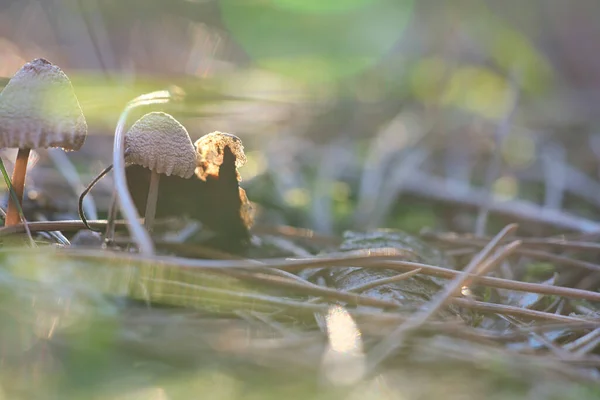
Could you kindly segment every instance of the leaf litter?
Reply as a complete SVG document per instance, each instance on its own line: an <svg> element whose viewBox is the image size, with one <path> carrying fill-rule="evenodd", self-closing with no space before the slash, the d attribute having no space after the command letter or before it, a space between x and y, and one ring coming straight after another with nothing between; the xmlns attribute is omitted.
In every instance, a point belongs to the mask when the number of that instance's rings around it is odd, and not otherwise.
<svg viewBox="0 0 600 400"><path fill-rule="evenodd" d="M163 176L157 205L154 241L158 254L151 256L133 253L136 243L122 233L127 221L114 221L118 235L108 244L87 235L80 220L39 221L26 224L37 240L46 245L35 249L1 248L0 294L3 298L0 355L8 372L0 375L1 391L25 396L41 392L79 396L92 389L111 399L123 393L162 394L212 390L216 398L236 398L245 395L302 398L344 398L363 395L375 398L432 398L454 396L510 398L532 382L541 382L566 396L595 397L600 365L600 323L597 306L600 296L597 291L578 288L577 282L600 269L593 261L573 255L598 253L598 246L591 240L517 237L517 224L508 225L494 237L425 232L419 238L390 228L347 232L340 238L319 235L307 229L254 224L253 206L241 185L238 169L244 164L243 146L237 137L218 132L198 141L198 167L192 180ZM126 167L127 185L139 214L144 210L150 171L137 165ZM21 224L0 229L1 239L20 236L26 227ZM190 219L201 223L177 242L164 238L188 228ZM41 234L58 230L72 239L69 246ZM537 277L533 269L542 260L552 277ZM92 220L90 226L103 230L107 220ZM584 274L561 281L573 269Z"/></svg>

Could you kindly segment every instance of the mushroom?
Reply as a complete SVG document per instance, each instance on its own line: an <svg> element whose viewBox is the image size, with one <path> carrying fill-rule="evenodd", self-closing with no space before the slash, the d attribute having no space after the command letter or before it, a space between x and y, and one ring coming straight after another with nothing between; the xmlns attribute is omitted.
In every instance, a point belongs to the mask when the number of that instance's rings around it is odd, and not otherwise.
<svg viewBox="0 0 600 400"><path fill-rule="evenodd" d="M61 69L44 59L39 58L25 64L10 80L0 95L0 148L17 148L18 152L12 176L12 184L17 195L18 201L22 203L23 193L28 160L31 149L58 147L68 151L79 150L83 144L87 135L87 124L69 79ZM20 220L17 207L10 197L5 224L9 226L17 224Z"/></svg>
<svg viewBox="0 0 600 400"><path fill-rule="evenodd" d="M125 147L128 152L126 159L128 163L140 165L151 170L151 178L147 198L144 225L151 232L155 215L158 196L158 190L160 174L174 175L187 179L193 176L196 166L196 153L187 130L174 118L170 115L162 112L152 112L143 116L133 124L125 137Z"/></svg>

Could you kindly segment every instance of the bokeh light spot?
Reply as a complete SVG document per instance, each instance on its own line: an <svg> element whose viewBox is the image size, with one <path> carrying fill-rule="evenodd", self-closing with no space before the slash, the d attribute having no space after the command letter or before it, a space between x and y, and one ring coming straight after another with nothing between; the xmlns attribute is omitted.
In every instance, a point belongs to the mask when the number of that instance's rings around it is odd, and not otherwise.
<svg viewBox="0 0 600 400"><path fill-rule="evenodd" d="M271 0L273 5L296 11L312 13L320 13L343 12L364 6L374 1L372 0L329 0L325 1L321 0Z"/></svg>
<svg viewBox="0 0 600 400"><path fill-rule="evenodd" d="M414 0L377 0L325 1L277 0L257 2L242 0L220 0L222 19L233 37L259 66L293 78L304 83L320 84L338 80L359 73L379 61L401 37L404 29L411 16ZM344 12L330 12L334 10Z"/></svg>
<svg viewBox="0 0 600 400"><path fill-rule="evenodd" d="M506 163L513 168L524 168L530 165L535 160L536 146L534 140L529 136L521 134L510 134L503 142L501 152L502 150L502 155Z"/></svg>
<svg viewBox="0 0 600 400"><path fill-rule="evenodd" d="M518 193L518 183L516 179L512 176L502 176L494 182L493 187L493 193L498 196L502 198L508 199L512 199L516 197Z"/></svg>
<svg viewBox="0 0 600 400"><path fill-rule="evenodd" d="M498 119L506 114L509 103L509 99L506 80L497 74L485 69L471 66L460 68L454 72L449 81L445 92L442 98L443 104L456 106L491 119Z"/></svg>

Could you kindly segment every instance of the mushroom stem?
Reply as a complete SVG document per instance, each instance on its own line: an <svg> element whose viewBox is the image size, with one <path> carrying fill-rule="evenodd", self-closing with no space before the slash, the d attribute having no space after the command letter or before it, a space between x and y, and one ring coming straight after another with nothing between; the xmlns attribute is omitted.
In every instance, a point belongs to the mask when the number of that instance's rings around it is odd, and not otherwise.
<svg viewBox="0 0 600 400"><path fill-rule="evenodd" d="M19 149L18 152L11 180L15 193L20 204L22 204L25 180L30 149ZM13 201L12 197L9 197L9 202L5 222L5 226L11 226L20 223L20 217L17 206Z"/></svg>
<svg viewBox="0 0 600 400"><path fill-rule="evenodd" d="M145 105L167 103L171 98L169 93L164 91L159 91L142 95L130 101L126 106L119 119L116 127L113 148L114 183L117 196L117 200L122 213L128 224L128 228L133 238L137 243L140 253L150 256L154 254L154 246L150 236L138 220L139 216L127 187L127 182L125 174L125 136L124 129L128 115L133 109Z"/></svg>
<svg viewBox="0 0 600 400"><path fill-rule="evenodd" d="M145 219L144 223L146 228L149 232L152 232L155 216L158 197L158 190L160 178L160 174L154 170L152 170L151 173L150 183L147 198L145 213Z"/></svg>

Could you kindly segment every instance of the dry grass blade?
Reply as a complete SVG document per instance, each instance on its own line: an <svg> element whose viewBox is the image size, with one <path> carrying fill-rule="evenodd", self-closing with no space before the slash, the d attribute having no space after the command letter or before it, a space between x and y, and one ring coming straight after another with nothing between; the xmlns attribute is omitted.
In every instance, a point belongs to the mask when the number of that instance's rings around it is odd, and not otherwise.
<svg viewBox="0 0 600 400"><path fill-rule="evenodd" d="M530 335L532 337L536 340L540 342L556 356L562 360L560 361L564 361L572 359L572 354L565 350L543 334L539 334L535 332L531 332ZM503 316L504 319L509 322L513 325L520 327L524 325L522 322L510 316ZM524 350L528 352L528 349Z"/></svg>
<svg viewBox="0 0 600 400"><path fill-rule="evenodd" d="M350 293L334 289L317 286L312 286L299 283L288 279L257 273L246 273L233 271L229 271L227 275L243 280L250 281L278 288L284 288L291 292L313 295L349 303L352 305L362 305L386 308L396 308L399 306L396 303L354 293Z"/></svg>
<svg viewBox="0 0 600 400"><path fill-rule="evenodd" d="M568 257L557 255L550 253L542 251L526 249L519 249L516 253L524 256L528 256L536 259L553 262L559 264L572 267L585 269L596 272L600 272L600 265L585 261L578 260Z"/></svg>
<svg viewBox="0 0 600 400"><path fill-rule="evenodd" d="M522 240L524 245L531 246L546 246L551 247L562 248L570 250L587 251L600 252L600 244L591 242L587 242L570 240L554 238L546 238L542 239L532 238L524 238Z"/></svg>
<svg viewBox="0 0 600 400"><path fill-rule="evenodd" d="M397 348L402 345L403 340L406 334L417 329L421 326L430 318L435 315L453 294L460 288L473 272L480 268L482 264L498 246L505 237L515 232L518 226L514 223L507 226L474 257L464 270L460 273L436 296L431 300L427 307L413 314L410 319L400 326L387 337L375 346L368 354L368 363L367 370L372 371L383 361Z"/></svg>
<svg viewBox="0 0 600 400"><path fill-rule="evenodd" d="M519 239L508 244L501 248L492 256L489 259L482 263L475 273L475 275L479 276L483 276L490 272L509 256L511 254L517 251L520 246L522 242Z"/></svg>
<svg viewBox="0 0 600 400"><path fill-rule="evenodd" d="M560 249L597 252L600 252L600 244L589 241L575 240L568 239L567 234L560 237L534 238L518 237L515 238L521 240L524 246L529 247L548 247ZM440 241L451 244L467 244L481 246L485 245L490 239L489 237L476 237L470 234L463 235L459 235L455 233L441 233L428 231L421 234L424 239ZM595 238L590 236L589 240L593 240Z"/></svg>
<svg viewBox="0 0 600 400"><path fill-rule="evenodd" d="M258 305L270 306L272 310L286 309L301 313L325 312L329 309L329 305L325 304L321 305L287 299L275 296L217 288L164 279L153 279L150 281L168 285L189 289L194 295L189 294L183 295L175 295L158 293L156 294L171 297L175 296L180 297L187 297L191 305L199 299L210 299L219 296L226 296L227 300L239 302L239 305L246 305L250 309L255 309Z"/></svg>
<svg viewBox="0 0 600 400"><path fill-rule="evenodd" d="M351 265L366 268L378 268L393 269L403 271L421 268L423 274L451 279L455 278L460 272L448 269L420 263L394 260L392 256L375 252L369 256L358 256L350 254L327 258L292 259L232 260L221 261L215 260L196 260L165 256L145 257L141 255L101 251L82 250L70 248L66 249L40 249L36 251L83 259L103 260L110 261L118 260L125 263L158 264L183 268L194 269L245 268L276 268L288 271L296 271L308 268L346 266ZM592 301L600 301L600 293L579 289L516 281L499 278L471 275L470 278L482 285L496 288L567 297ZM21 251L20 249L3 249L2 252Z"/></svg>
<svg viewBox="0 0 600 400"><path fill-rule="evenodd" d="M572 288L533 283L523 282L500 278L472 275L469 277L481 285L497 288L550 295L562 296L577 299L583 299L591 301L600 301L600 293L591 291ZM455 278L460 272L444 268L424 264L401 261L384 261L375 265L370 265L365 267L371 268L375 267L402 270L411 270L415 268L422 268L422 273L428 275L442 277L450 279Z"/></svg>
<svg viewBox="0 0 600 400"><path fill-rule="evenodd" d="M598 344L598 340L600 340L600 327L587 334L571 342L564 345L563 348L569 351L576 352L579 354L584 354L589 352L590 343L595 348Z"/></svg>
<svg viewBox="0 0 600 400"><path fill-rule="evenodd" d="M558 322L584 323L589 321L582 318L561 315L511 306L504 305L459 298L449 298L448 302L467 308L489 313L503 314L537 320L544 320Z"/></svg>
<svg viewBox="0 0 600 400"><path fill-rule="evenodd" d="M27 227L32 232L53 231L72 232L87 228L82 220L63 220L61 221L33 221L27 223ZM26 227L22 224L15 224L15 225L0 228L0 237L12 234L21 233L25 232ZM88 220L87 222L90 227L97 229L104 228L107 224L107 220ZM126 227L126 222L124 221L114 221L120 227Z"/></svg>
<svg viewBox="0 0 600 400"><path fill-rule="evenodd" d="M347 289L348 292L360 292L384 285L398 282L407 279L420 273L422 270L421 268L417 268L417 269L404 273L391 277L378 279L359 285L352 287Z"/></svg>
<svg viewBox="0 0 600 400"><path fill-rule="evenodd" d="M600 272L600 265L585 261L578 260L568 257L558 255L544 251L524 248L520 248L515 252L518 254L546 261L549 261L577 268L587 269L596 272ZM478 247L485 245L485 239L470 237L460 237L454 234L444 234L438 235L429 233L424 236L453 245L460 245ZM595 244L591 243L587 247L588 243L579 243L579 246L573 246L576 248L585 248L590 250L595 248ZM530 242L525 239L520 239L523 245ZM565 246L566 248L570 248L572 246ZM572 245L574 242L570 242Z"/></svg>
<svg viewBox="0 0 600 400"><path fill-rule="evenodd" d="M418 274L421 270L421 268L417 268L417 269L388 278L384 278L378 279L359 285L346 289L344 293L350 292L357 293L374 288L380 286L388 284L396 283L400 281L405 280L409 278ZM317 297L308 301L313 303L322 301L324 299L321 297Z"/></svg>
<svg viewBox="0 0 600 400"><path fill-rule="evenodd" d="M122 253L110 251L104 251L85 249L66 248L62 249L42 249L38 251L55 255L79 259L120 261L125 263L156 264L191 269L210 269L243 268L255 269L268 267L295 270L309 268L345 266L353 265L365 266L378 261L393 260L398 254L397 249L380 249L365 251L356 251L338 254L334 257L319 257L303 259L276 258L262 259L222 260L200 260L169 256L147 256L140 254ZM2 252L9 252L11 249L3 249ZM11 251L18 251L16 248Z"/></svg>

